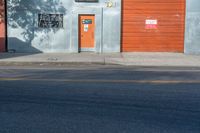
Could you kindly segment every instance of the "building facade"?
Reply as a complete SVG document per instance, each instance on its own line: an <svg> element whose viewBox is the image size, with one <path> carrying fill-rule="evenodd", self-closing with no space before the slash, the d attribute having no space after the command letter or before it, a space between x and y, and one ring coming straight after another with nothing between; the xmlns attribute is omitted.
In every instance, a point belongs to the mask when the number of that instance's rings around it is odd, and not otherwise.
<svg viewBox="0 0 200 133"><path fill-rule="evenodd" d="M12 50L18 52L37 52L76 53L84 51L89 51L99 53L130 52L171 52L200 53L200 48L199 44L200 38L200 0L117 0L36 0L7 0L7 44L8 50Z"/></svg>

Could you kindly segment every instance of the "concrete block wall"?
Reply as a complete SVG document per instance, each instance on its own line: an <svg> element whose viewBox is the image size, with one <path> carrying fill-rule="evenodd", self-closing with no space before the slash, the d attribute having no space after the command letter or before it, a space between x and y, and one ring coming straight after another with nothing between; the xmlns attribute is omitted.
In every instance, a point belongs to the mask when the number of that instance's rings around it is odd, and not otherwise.
<svg viewBox="0 0 200 133"><path fill-rule="evenodd" d="M186 16L185 21L186 19L185 30L185 53L190 54L200 54L200 0L186 0Z"/></svg>

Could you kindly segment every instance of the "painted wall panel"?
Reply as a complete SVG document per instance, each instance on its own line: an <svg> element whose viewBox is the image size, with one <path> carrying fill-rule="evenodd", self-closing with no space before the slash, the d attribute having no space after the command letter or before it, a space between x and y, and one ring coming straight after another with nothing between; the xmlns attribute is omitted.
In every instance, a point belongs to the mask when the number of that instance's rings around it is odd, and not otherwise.
<svg viewBox="0 0 200 133"><path fill-rule="evenodd" d="M4 5L4 1L2 0L0 0L0 52L4 52L5 50L5 16Z"/></svg>
<svg viewBox="0 0 200 133"><path fill-rule="evenodd" d="M103 18L103 47L104 45L103 50L105 52L120 52L121 50L121 1L119 1L115 3L115 6L117 7L111 8L104 8L103 13L104 11ZM120 16L116 15L119 14L120 14Z"/></svg>
<svg viewBox="0 0 200 133"><path fill-rule="evenodd" d="M187 0L186 7L186 21L185 38L185 53L187 53L200 54L200 1L198 0Z"/></svg>
<svg viewBox="0 0 200 133"><path fill-rule="evenodd" d="M8 0L8 10L7 8L8 16L8 49L13 50L17 52L79 52L78 25L79 27L78 14L94 14L96 26L95 31L95 48L94 52L120 52L120 32L113 32L115 30L120 31L121 11L119 10L121 7L121 0L112 0L115 6L109 7L106 6L106 2L109 0L100 0L96 3L78 3L73 0L58 0L54 1L50 0L21 0L20 2L15 0ZM63 14L63 28L42 28L38 27L38 14ZM104 30L110 30L111 26L113 28L113 23L116 23L114 29L110 32L104 32ZM113 13L108 13L107 10L112 10ZM107 37L109 33L109 39ZM104 45L103 42L107 42Z"/></svg>
<svg viewBox="0 0 200 133"><path fill-rule="evenodd" d="M179 52L183 52L184 46L184 26L185 0L123 0L122 11L122 51L125 52ZM157 21L155 25L151 25L145 22L151 20Z"/></svg>

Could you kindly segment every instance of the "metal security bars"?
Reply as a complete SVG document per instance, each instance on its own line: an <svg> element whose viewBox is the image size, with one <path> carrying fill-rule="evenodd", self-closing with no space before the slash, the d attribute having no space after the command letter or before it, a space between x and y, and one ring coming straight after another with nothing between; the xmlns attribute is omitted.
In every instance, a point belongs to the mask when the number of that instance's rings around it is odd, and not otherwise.
<svg viewBox="0 0 200 133"><path fill-rule="evenodd" d="M63 28L63 14L38 14L38 27L41 28Z"/></svg>

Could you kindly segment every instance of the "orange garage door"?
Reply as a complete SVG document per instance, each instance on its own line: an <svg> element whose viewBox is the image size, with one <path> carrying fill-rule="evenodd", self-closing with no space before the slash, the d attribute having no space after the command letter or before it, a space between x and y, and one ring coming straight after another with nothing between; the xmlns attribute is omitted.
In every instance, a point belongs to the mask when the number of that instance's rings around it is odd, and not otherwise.
<svg viewBox="0 0 200 133"><path fill-rule="evenodd" d="M122 51L125 52L184 52L184 34L185 0L123 0L122 13Z"/></svg>

